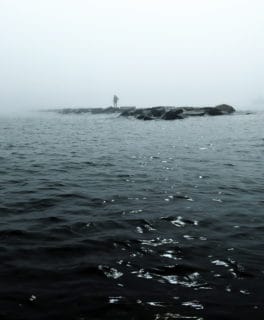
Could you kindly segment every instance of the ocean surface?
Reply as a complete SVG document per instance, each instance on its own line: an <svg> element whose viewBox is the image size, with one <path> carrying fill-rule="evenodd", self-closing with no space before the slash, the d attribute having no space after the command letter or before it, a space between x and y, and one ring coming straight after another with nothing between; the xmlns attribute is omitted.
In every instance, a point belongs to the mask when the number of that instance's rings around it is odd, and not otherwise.
<svg viewBox="0 0 264 320"><path fill-rule="evenodd" d="M136 319L168 320L173 319L218 320L264 319L264 112L252 114L236 114L227 116L195 118L172 121L142 121L117 117L116 115L62 115L50 113L38 113L19 116L0 116L0 319L25 320L64 319L79 320L102 319Z"/></svg>

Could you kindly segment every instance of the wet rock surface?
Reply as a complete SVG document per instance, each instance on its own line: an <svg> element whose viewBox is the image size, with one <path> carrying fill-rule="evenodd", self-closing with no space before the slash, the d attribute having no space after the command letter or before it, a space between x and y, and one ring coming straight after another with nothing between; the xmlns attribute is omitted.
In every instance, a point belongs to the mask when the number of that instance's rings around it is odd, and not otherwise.
<svg viewBox="0 0 264 320"><path fill-rule="evenodd" d="M117 108L112 106L104 108L67 108L47 110L46 111L56 112L62 114L83 114L87 113L92 114L117 114L124 117L133 117L137 119L146 121L151 120L159 119L166 120L172 120L183 119L188 117L199 116L214 116L230 114L236 111L231 105L222 104L214 107L183 107L161 106L146 108L127 107L123 107Z"/></svg>
<svg viewBox="0 0 264 320"><path fill-rule="evenodd" d="M150 108L138 109L124 110L126 111L121 112L121 116L129 117L133 117L140 120L153 120L157 119L170 120L182 119L193 116L214 116L230 114L236 110L231 106L224 104L213 107L203 107L199 108L193 107L169 107L163 106Z"/></svg>

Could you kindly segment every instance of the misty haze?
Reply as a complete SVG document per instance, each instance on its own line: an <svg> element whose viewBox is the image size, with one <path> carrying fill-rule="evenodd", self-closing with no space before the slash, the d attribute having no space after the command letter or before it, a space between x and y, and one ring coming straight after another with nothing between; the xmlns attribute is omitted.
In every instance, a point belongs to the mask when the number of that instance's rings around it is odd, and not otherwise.
<svg viewBox="0 0 264 320"><path fill-rule="evenodd" d="M264 99L263 93L264 49L262 32L264 28L263 14L264 6L263 1L226 1L192 0L182 1L158 0L128 1L115 0L81 1L64 1L2 0L0 4L0 30L1 40L0 63L1 68L0 97L0 109L35 109L61 106L70 107L75 106L100 107L109 105L109 99L115 92L122 95L122 104L143 107L159 105L214 105L226 103L242 108L253 108L255 99Z"/></svg>
<svg viewBox="0 0 264 320"><path fill-rule="evenodd" d="M0 7L0 225L0 282L0 319L17 320L88 320L92 319L155 320L189 319L200 320L231 320L264 319L263 293L264 277L263 237L264 224L263 220L264 90L263 0L233 0L140 0L55 0L38 1L0 0Z"/></svg>

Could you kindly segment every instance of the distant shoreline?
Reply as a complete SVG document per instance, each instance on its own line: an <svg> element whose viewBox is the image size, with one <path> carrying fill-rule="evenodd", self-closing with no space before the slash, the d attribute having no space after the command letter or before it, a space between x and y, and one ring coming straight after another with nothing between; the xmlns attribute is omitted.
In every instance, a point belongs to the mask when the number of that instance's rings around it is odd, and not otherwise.
<svg viewBox="0 0 264 320"><path fill-rule="evenodd" d="M121 107L112 107L112 106L104 108L73 108L51 109L44 111L51 112L55 112L66 115L69 114L82 114L86 113L95 114L118 114L124 117L132 117L141 120L156 120L154 119L170 120L183 119L188 117L199 116L215 116L231 114L236 112L235 108L231 106L226 104L222 104L214 107L181 107L165 106L161 106L146 108L137 108L133 106Z"/></svg>

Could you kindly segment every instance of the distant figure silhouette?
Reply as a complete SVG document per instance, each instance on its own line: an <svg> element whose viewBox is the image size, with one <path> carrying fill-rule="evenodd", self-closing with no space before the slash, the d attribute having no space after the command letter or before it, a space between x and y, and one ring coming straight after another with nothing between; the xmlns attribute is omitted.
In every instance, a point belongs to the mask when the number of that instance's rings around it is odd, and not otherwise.
<svg viewBox="0 0 264 320"><path fill-rule="evenodd" d="M118 102L119 99L117 95L114 95L113 98L113 105L115 108L119 107L117 106Z"/></svg>

